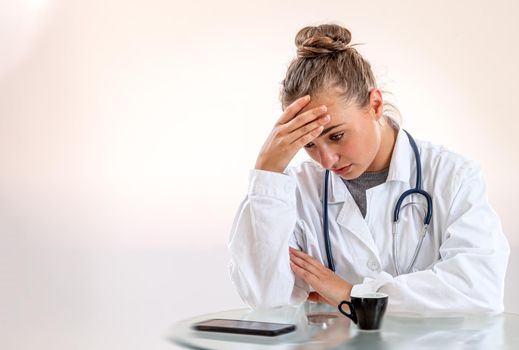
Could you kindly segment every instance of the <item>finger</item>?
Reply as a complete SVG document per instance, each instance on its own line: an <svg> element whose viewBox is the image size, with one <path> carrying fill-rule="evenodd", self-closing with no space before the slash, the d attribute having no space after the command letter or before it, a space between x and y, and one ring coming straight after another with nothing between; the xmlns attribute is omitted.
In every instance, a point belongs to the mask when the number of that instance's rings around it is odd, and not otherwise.
<svg viewBox="0 0 519 350"><path fill-rule="evenodd" d="M314 275L302 268L298 266L294 263L290 261L290 265L293 272L299 277L303 279L306 283L310 285L315 289L318 289L314 287L318 284L318 278Z"/></svg>
<svg viewBox="0 0 519 350"><path fill-rule="evenodd" d="M324 127L325 124L329 123L330 119L330 115L324 115L315 120L300 127L287 135L287 141L291 144L298 140L301 136L305 135L322 126ZM317 137L319 137L323 129L318 133Z"/></svg>
<svg viewBox="0 0 519 350"><path fill-rule="evenodd" d="M283 126L285 130L284 131L288 133L291 133L300 128L314 121L319 120L319 117L323 116L327 111L327 107L324 105L320 105L322 106L315 107L297 115Z"/></svg>
<svg viewBox="0 0 519 350"><path fill-rule="evenodd" d="M310 292L307 299L311 301L317 302L321 302L322 298L323 299L321 295L318 293L314 291L313 291L311 292Z"/></svg>
<svg viewBox="0 0 519 350"><path fill-rule="evenodd" d="M308 284L320 294L325 291L329 288L329 284L324 280L322 280L317 276L305 269L300 267L295 262L290 261L290 265L292 270L296 276L304 280L304 282ZM325 302L331 305L335 304L326 298Z"/></svg>
<svg viewBox="0 0 519 350"><path fill-rule="evenodd" d="M331 301L322 295L317 292L313 291L314 292L310 292L308 297L307 299L314 302L320 303L324 303L332 305L334 305Z"/></svg>
<svg viewBox="0 0 519 350"><path fill-rule="evenodd" d="M314 302L315 302L319 303L320 301L320 297L319 299L320 295L318 293L314 292L310 292L307 298L307 300Z"/></svg>
<svg viewBox="0 0 519 350"><path fill-rule="evenodd" d="M305 270L311 274L312 274L318 278L319 278L320 274L320 273L319 269L315 267L315 266L303 259L292 254L291 255L289 260L297 266Z"/></svg>
<svg viewBox="0 0 519 350"><path fill-rule="evenodd" d="M289 252L294 256L299 258L303 260L308 264L313 266L314 268L322 271L323 270L327 270L327 269L324 265L314 258L307 254L297 249L295 249L291 247L289 247Z"/></svg>
<svg viewBox="0 0 519 350"><path fill-rule="evenodd" d="M308 133L300 136L300 137L293 140L292 139L291 145L298 148L299 149L303 147L315 139L321 134L324 129L324 128L323 124Z"/></svg>
<svg viewBox="0 0 519 350"><path fill-rule="evenodd" d="M284 124L288 122L307 105L310 101L310 95L306 95L302 97L297 99L285 109L281 116L276 123L277 125Z"/></svg>

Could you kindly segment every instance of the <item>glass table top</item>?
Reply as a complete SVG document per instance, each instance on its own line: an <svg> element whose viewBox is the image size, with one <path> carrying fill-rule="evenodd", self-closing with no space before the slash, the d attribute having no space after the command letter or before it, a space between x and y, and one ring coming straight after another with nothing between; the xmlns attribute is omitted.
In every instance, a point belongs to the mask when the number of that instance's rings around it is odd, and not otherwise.
<svg viewBox="0 0 519 350"><path fill-rule="evenodd" d="M298 307L289 306L263 310L237 309L197 316L177 323L168 331L167 338L175 344L192 349L312 349L423 349L431 348L454 349L519 349L519 315L507 313L496 315L453 315L431 316L399 314L386 314L380 331L366 331L358 330L357 326L331 306L308 302ZM273 337L196 331L191 328L191 324L213 318L221 318L295 324L297 328L295 332Z"/></svg>

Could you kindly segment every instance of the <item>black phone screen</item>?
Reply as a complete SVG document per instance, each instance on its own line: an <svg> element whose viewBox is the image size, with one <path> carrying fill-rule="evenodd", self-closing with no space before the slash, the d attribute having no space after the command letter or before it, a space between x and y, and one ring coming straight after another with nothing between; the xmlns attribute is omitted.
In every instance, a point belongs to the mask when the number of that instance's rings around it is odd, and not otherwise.
<svg viewBox="0 0 519 350"><path fill-rule="evenodd" d="M274 336L291 332L295 330L296 326L292 324L285 324L253 321L226 319L211 319L196 323L192 326L195 330L204 331L220 332L242 334L257 335L270 336Z"/></svg>

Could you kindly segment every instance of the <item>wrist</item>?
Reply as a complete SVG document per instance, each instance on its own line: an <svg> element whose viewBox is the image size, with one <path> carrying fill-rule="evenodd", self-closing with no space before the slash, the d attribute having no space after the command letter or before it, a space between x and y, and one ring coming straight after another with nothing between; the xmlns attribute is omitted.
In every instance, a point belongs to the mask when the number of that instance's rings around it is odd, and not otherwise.
<svg viewBox="0 0 519 350"><path fill-rule="evenodd" d="M255 167L256 170L270 171L272 172L283 173L285 169L286 168L280 169L280 168L273 165L265 164L264 164L261 162L256 162Z"/></svg>
<svg viewBox="0 0 519 350"><path fill-rule="evenodd" d="M350 300L351 293L353 286L354 285L352 285L348 283L348 284L345 289L344 294L344 299L342 300Z"/></svg>

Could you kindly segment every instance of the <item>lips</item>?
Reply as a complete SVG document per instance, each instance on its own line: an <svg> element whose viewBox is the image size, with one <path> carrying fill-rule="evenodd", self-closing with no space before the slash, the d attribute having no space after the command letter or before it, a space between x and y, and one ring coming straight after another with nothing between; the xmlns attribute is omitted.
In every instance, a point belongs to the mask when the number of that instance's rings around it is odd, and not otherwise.
<svg viewBox="0 0 519 350"><path fill-rule="evenodd" d="M335 171L340 171L345 169L351 165L352 164L348 165L345 165L347 166L337 169L333 170Z"/></svg>
<svg viewBox="0 0 519 350"><path fill-rule="evenodd" d="M336 169L332 169L332 171L340 171L344 170L348 167L352 165L351 164L349 165L348 165L344 167Z"/></svg>
<svg viewBox="0 0 519 350"><path fill-rule="evenodd" d="M340 168L334 170L332 169L333 172L339 175L343 175L349 172L351 168L352 164L351 164L344 167Z"/></svg>

